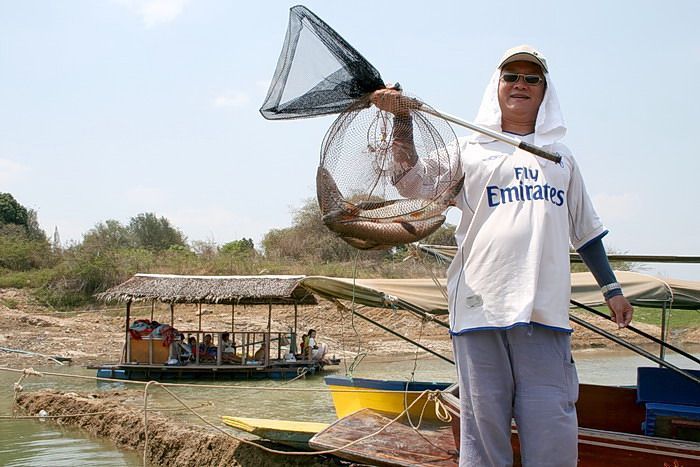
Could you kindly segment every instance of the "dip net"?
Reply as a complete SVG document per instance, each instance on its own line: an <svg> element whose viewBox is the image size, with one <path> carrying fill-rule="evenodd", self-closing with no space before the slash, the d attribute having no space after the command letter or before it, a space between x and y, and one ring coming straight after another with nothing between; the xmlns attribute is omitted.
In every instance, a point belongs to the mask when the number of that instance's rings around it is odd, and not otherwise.
<svg viewBox="0 0 700 467"><path fill-rule="evenodd" d="M414 98L401 100L403 107L396 108L393 113L383 111L372 105L370 98L372 92L386 87L378 71L329 26L303 6L292 7L284 45L265 101L260 111L266 119L290 119L340 113L324 137L317 177L317 197L324 224L352 246L361 249L383 249L420 240L437 230L445 221L444 211L450 206L462 187L463 180L457 138L447 121L436 116L430 107Z"/></svg>

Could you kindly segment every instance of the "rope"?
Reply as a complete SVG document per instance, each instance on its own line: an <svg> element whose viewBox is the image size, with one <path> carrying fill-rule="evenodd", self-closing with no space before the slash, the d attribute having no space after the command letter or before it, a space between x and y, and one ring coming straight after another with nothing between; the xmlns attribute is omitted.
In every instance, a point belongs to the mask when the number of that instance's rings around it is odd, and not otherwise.
<svg viewBox="0 0 700 467"><path fill-rule="evenodd" d="M42 374L36 371L32 368L27 368L21 371L22 374L17 382L13 385L14 395L14 403L18 399L19 393L23 391L23 387L21 384L27 376L33 375L34 376L42 376Z"/></svg>
<svg viewBox="0 0 700 467"><path fill-rule="evenodd" d="M271 387L261 386L247 386L227 385L205 384L173 383L164 383L158 382L159 386L178 387L185 387L201 389L224 389L240 391L240 390L263 391L306 392L312 392L316 393L323 392L348 392L371 393L396 393L392 390L370 389L350 389L346 390L342 389L318 388ZM149 383L144 381L126 380L93 376L69 374L50 372L34 372L33 375L40 376L49 376L71 378L94 381L100 381L139 385L143 386ZM16 373L22 373L25 371L35 371L31 369L24 370L5 367L0 367L0 371L4 371ZM420 391L409 391L412 393L420 393Z"/></svg>
<svg viewBox="0 0 700 467"><path fill-rule="evenodd" d="M144 441L143 466L147 466L147 460L149 440L148 421L148 412L152 410L147 407L150 386L158 386L179 403L186 409L204 423L219 432L241 443L250 445L269 453L281 455L314 456L335 453L382 433L390 426L395 423L422 399L426 397L422 411L424 410L428 400L434 400L438 395L439 391L432 391L428 390L422 391L418 397L400 413L379 429L372 433L334 449L310 452L306 451L282 451L269 448L252 441L237 437L205 419L199 413L171 391L168 386L188 387L193 386L201 388L205 385L189 385L173 383L162 383L155 381L137 382L144 385L143 409L144 431ZM39 373L30 368L22 370L0 367L0 371L18 372L23 373L15 387L28 376L54 376L73 377L79 379L110 380L106 378L90 377L79 375L70 375L51 373ZM234 386L208 385L232 389L240 389ZM288 391L291 388L266 388ZM87 414L74 414L74 416L87 416ZM391 391L369 391L373 392L393 392ZM59 418L58 415L51 418Z"/></svg>
<svg viewBox="0 0 700 467"><path fill-rule="evenodd" d="M339 447L328 450L311 452L307 451L282 451L266 447L255 442L238 437L211 423L200 415L166 387L156 381L151 381L154 385L158 385L172 397L190 411L194 415L207 425L238 442L254 446L268 453L283 455L306 456L313 456L331 454L338 452L379 434L396 422L414 405L425 396L436 391L425 390L417 397L415 401L394 418L379 429L372 433ZM144 451L144 463L146 456L146 451Z"/></svg>
<svg viewBox="0 0 700 467"><path fill-rule="evenodd" d="M282 383L284 385L288 384L300 379L305 378L305 377L309 371L307 367L299 367L297 370L298 376L297 376L290 380Z"/></svg>

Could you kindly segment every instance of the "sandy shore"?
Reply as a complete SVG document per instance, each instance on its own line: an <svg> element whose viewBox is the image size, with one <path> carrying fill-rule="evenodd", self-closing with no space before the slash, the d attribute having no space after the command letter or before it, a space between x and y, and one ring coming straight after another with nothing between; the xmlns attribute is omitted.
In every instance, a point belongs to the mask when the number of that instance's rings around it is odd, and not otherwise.
<svg viewBox="0 0 700 467"><path fill-rule="evenodd" d="M119 304L98 310L77 312L60 312L35 304L25 290L0 289L0 347L70 357L75 365L83 365L118 362L123 348L125 327L125 308ZM372 355L388 356L415 351L412 345L347 312L340 312L333 303L322 301L319 305L299 307L297 320L300 334L312 327L318 331L319 341L329 344L330 353L340 357L352 358L359 349ZM434 323L422 321L409 312L365 308L360 311L372 319L444 355L451 355L451 342L446 329ZM235 330L240 331L261 331L267 328L268 307L264 306L239 307L235 311ZM205 306L202 312L202 328L211 331L231 330L231 306ZM572 344L575 349L605 349L618 348L615 344L589 330L574 325ZM198 308L190 305L178 305L175 310L175 327L179 329L196 329L199 321ZM285 332L294 324L294 312L292 306L272 306L272 331ZM48 363L47 359L14 353L0 352L0 364L17 368ZM609 321L590 315L581 314L590 322L635 343L644 343L644 339L626 330L619 330ZM150 304L132 306L132 318L150 318L151 308ZM674 334L674 343L697 342L699 329L691 333ZM162 323L170 323L169 308L157 305L153 317ZM658 327L635 322L637 327L655 336L661 335Z"/></svg>

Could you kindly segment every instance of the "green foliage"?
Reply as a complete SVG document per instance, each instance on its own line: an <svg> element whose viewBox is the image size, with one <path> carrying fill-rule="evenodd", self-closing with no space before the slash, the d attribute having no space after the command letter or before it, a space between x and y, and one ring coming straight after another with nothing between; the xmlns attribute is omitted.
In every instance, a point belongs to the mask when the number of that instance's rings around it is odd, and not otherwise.
<svg viewBox="0 0 700 467"><path fill-rule="evenodd" d="M610 264L613 270L626 271L633 271L637 268L634 263L623 261L611 261ZM586 265L582 262L575 262L571 261L571 272L588 272L589 270ZM620 252L613 249L607 249L606 254L610 255L625 254ZM572 248L569 253L576 253Z"/></svg>
<svg viewBox="0 0 700 467"><path fill-rule="evenodd" d="M456 246L455 233L456 229L456 225L448 223L444 223L440 228L420 242L426 244L441 245Z"/></svg>
<svg viewBox="0 0 700 467"><path fill-rule="evenodd" d="M17 300L10 298L2 298L1 300L0 298L0 303L10 309L17 309L19 303Z"/></svg>
<svg viewBox="0 0 700 467"><path fill-rule="evenodd" d="M0 224L12 224L26 226L29 218L27 209L19 203L16 200L10 193L0 193Z"/></svg>
<svg viewBox="0 0 700 467"><path fill-rule="evenodd" d="M294 213L292 226L284 229L272 229L263 237L262 244L266 258L273 260L282 260L330 262L343 262L352 260L358 251L339 238L323 224L320 210L315 200L310 199ZM362 252L363 256L377 260L383 258L384 252Z"/></svg>
<svg viewBox="0 0 700 467"><path fill-rule="evenodd" d="M133 239L133 246L139 248L143 248L154 251L165 250L173 246L177 246L186 247L186 239L180 230L174 227L167 218L163 217L158 218L154 213L143 213L131 218L128 229Z"/></svg>
<svg viewBox="0 0 700 467"><path fill-rule="evenodd" d="M34 240L46 240L45 234L39 226L36 212L23 206L9 193L0 193L0 227L11 225L21 226L29 239Z"/></svg>
<svg viewBox="0 0 700 467"><path fill-rule="evenodd" d="M54 259L49 242L44 238L36 238L29 235L24 227L16 224L4 224L0 226L0 268L3 268L14 271L24 271L36 268L44 267L50 265Z"/></svg>
<svg viewBox="0 0 700 467"><path fill-rule="evenodd" d="M254 243L252 238L242 238L242 239L229 242L223 245L220 250L221 254L232 255L251 255L255 254Z"/></svg>
<svg viewBox="0 0 700 467"><path fill-rule="evenodd" d="M132 234L129 229L116 220L108 220L103 223L98 223L83 236L83 240L82 247L89 250L98 251L121 249L130 247L135 244Z"/></svg>

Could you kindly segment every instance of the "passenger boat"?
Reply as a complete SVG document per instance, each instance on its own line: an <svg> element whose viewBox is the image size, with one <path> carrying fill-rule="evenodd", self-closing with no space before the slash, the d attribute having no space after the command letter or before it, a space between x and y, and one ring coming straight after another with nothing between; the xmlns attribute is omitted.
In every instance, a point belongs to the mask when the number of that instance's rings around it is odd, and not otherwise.
<svg viewBox="0 0 700 467"><path fill-rule="evenodd" d="M298 352L297 314L299 305L317 304L317 300L308 290L300 286L301 276L196 276L153 274L137 274L127 281L99 294L97 298L107 302L116 301L126 305L123 351L119 363L103 364L94 367L99 377L121 379L156 380L190 378L219 379L292 379L303 373L314 374L321 371L325 365L336 365L340 362L336 358L325 364L315 360L305 359ZM169 336L139 335L133 331L132 303L150 303L150 319L142 315L141 323L153 323L155 302L166 303L170 311L168 327L173 329ZM174 350L171 343L174 331L186 338L194 337L197 348L206 335L211 335L216 351L216 355L206 355L195 352L191 358L184 359ZM259 305L267 306L268 316L266 328L241 330L236 328L236 306ZM202 305L215 306L230 306L231 317L230 328L207 328L202 326ZM176 306L190 304L190 310L199 309L197 329L174 329ZM294 321L286 330L272 329L272 306L294 306ZM236 343L231 352L224 352L223 334L228 334L231 342Z"/></svg>

